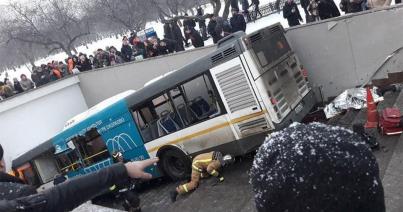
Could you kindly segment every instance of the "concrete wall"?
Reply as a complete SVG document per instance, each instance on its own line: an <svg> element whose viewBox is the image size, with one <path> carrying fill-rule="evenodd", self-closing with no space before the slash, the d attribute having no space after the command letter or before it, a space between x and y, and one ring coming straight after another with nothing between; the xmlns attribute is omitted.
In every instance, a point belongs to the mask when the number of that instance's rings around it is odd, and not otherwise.
<svg viewBox="0 0 403 212"><path fill-rule="evenodd" d="M302 63L307 69L309 73L309 79L315 85L322 86L325 97L336 96L345 89L350 88L365 83L376 70L382 64L386 57L403 45L403 7L401 6L397 6L386 9L370 11L352 15L339 17L331 20L288 29L286 35L292 47L299 57ZM401 70L403 60L394 58L396 59L390 61L378 75L378 77L385 76L385 70Z"/></svg>
<svg viewBox="0 0 403 212"><path fill-rule="evenodd" d="M156 77L173 70L178 69L191 62L211 52L216 46L207 46L207 47L195 49L166 56L159 57L129 64L124 64L119 66L115 66L89 72L81 73L79 76L81 89L84 96L89 107L94 105L105 99L124 91L131 89L137 90L143 87L144 84L150 80Z"/></svg>
<svg viewBox="0 0 403 212"><path fill-rule="evenodd" d="M0 103L0 142L4 149L6 163L9 169L11 166L11 160L44 142L52 137L56 134L61 131L66 121L75 115L88 109L80 89L78 77L72 77L32 91Z"/></svg>

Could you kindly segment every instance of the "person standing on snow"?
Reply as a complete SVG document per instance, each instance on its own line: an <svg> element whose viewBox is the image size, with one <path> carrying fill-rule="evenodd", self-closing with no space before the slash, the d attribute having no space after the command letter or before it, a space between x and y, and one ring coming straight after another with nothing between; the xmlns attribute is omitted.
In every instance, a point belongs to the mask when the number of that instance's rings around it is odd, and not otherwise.
<svg viewBox="0 0 403 212"><path fill-rule="evenodd" d="M377 162L369 147L361 136L349 130L319 123L301 124L296 123L279 132L273 133L269 136L259 149L255 157L250 173L250 179L255 195L255 203L258 212L273 211L308 211L345 212L385 212L384 192Z"/></svg>
<svg viewBox="0 0 403 212"><path fill-rule="evenodd" d="M234 158L230 155L222 156L222 153L215 151L207 153L201 154L194 158L192 164L192 168L191 181L185 184L178 186L175 190L170 192L170 197L172 202L175 202L178 194L184 194L196 189L201 178L209 177L210 175L216 177L219 182L224 182L224 177L220 175L218 171L220 168L228 165L234 162Z"/></svg>
<svg viewBox="0 0 403 212"><path fill-rule="evenodd" d="M303 20L300 14L297 4L292 0L287 0L283 8L283 17L287 20L290 27L300 25L300 21L302 22Z"/></svg>
<svg viewBox="0 0 403 212"><path fill-rule="evenodd" d="M223 38L222 35L222 30L223 32L222 26L218 25L217 21L217 17L213 15L211 15L210 18L210 20L207 27L208 32L211 36L213 39L213 43L216 44L219 40Z"/></svg>
<svg viewBox="0 0 403 212"><path fill-rule="evenodd" d="M241 31L245 32L246 30L246 23L243 15L239 14L239 10L235 8L233 8L232 11L232 17L230 19L230 23L232 31L232 33L239 31Z"/></svg>

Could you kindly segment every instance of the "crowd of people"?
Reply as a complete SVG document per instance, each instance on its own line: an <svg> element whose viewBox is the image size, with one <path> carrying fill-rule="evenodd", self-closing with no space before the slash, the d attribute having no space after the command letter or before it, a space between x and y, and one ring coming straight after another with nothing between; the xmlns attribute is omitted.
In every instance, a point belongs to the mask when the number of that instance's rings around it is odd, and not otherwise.
<svg viewBox="0 0 403 212"><path fill-rule="evenodd" d="M337 17L341 15L339 9L346 14L360 12L371 9L384 6L390 5L390 1L389 3L384 0L376 0L372 1L362 0L341 0L338 8L333 0L300 0L301 6L304 10L305 14L306 23ZM283 17L287 20L290 27L299 25L304 21L299 11L297 4L292 0L287 0L284 5L283 10ZM395 4L401 3L400 0L395 0Z"/></svg>
<svg viewBox="0 0 403 212"><path fill-rule="evenodd" d="M170 21L164 24L164 35L163 40L156 36L144 37L138 36L137 32L131 32L130 36L124 36L122 40L122 45L119 51L116 47L112 46L96 50L93 55L89 55L82 53L68 57L65 61L52 61L47 64L43 64L38 67L33 67L30 79L24 74L20 75L20 79L15 78L11 82L7 77L0 84L0 101L18 94L60 79L64 77L82 72L114 65L168 54L183 51L190 46L190 41L194 48L203 47L206 40L211 36L214 43L233 32L246 30L246 21L248 14L244 12L240 13L238 7L232 7L232 17L228 20L218 16L210 15L206 17L210 20L207 26L203 9L199 6L196 17L189 17L186 13L183 22L183 31L182 31L178 20ZM252 0L253 4L258 5L260 0ZM196 22L199 26L199 30L196 30Z"/></svg>
<svg viewBox="0 0 403 212"><path fill-rule="evenodd" d="M94 54L88 56L82 53L69 57L64 61L52 61L47 64L43 64L38 67L33 67L30 79L24 74L20 75L20 79L14 78L12 81L6 77L3 82L0 82L0 100L8 98L12 96L70 75L117 64L159 56L182 51L191 44L196 48L203 47L205 42L210 36L215 44L225 36L238 31L246 31L246 23L255 20L258 15L262 16L259 8L260 0L239 0L231 0L231 9L232 15L229 20L219 16L211 15L205 15L201 7L197 7L197 12L195 17L189 17L186 13L183 22L183 31L180 26L181 22L175 19L165 22L163 27L165 36L161 39L156 36L151 36L146 38L138 36L136 32L132 32L129 36L124 36L122 40L122 45L119 52L117 47L112 46L96 50ZM301 5L305 12L306 16L306 23L340 16L339 9L333 0L301 0ZM304 21L294 0L287 0L283 7L283 17L288 20L289 27L299 25ZM345 14L357 12L376 7L368 4L367 0L342 0L339 7ZM277 0L275 3L276 10L280 10L279 4L282 0ZM252 15L248 12L253 6ZM195 30L197 22L199 30ZM240 11L239 4L240 3L242 11ZM205 23L209 19L208 24Z"/></svg>

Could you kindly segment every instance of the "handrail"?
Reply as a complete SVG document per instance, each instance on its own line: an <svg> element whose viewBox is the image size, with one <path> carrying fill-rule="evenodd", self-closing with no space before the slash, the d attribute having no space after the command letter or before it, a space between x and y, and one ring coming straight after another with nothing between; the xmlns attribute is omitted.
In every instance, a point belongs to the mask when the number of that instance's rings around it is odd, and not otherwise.
<svg viewBox="0 0 403 212"><path fill-rule="evenodd" d="M86 161L92 158L104 153L108 151L108 149L106 149L102 151L95 154L84 159L84 161ZM77 160L75 163L74 161L74 163L63 168L60 170L62 171L68 168L73 167L73 166L78 164Z"/></svg>
<svg viewBox="0 0 403 212"><path fill-rule="evenodd" d="M108 149L106 149L102 151L95 154L84 159L84 161L88 160L99 155L104 153L108 151Z"/></svg>

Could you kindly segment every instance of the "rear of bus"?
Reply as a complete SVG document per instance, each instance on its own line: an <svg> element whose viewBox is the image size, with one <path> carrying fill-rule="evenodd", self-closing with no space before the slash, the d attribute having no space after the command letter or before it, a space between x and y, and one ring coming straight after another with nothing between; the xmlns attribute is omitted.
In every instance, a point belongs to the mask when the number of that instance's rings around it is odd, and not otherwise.
<svg viewBox="0 0 403 212"><path fill-rule="evenodd" d="M237 33L219 42L218 49L220 53L211 57L212 64L217 63L211 70L212 74L231 120L237 140L248 140L240 143L245 152L252 150L264 140L260 138L271 131L281 129L296 121L300 121L306 116L316 103L315 96L307 81L303 75L299 61L286 39L284 30L280 24L276 24L257 31L248 35ZM239 56L234 57L240 48L242 52Z"/></svg>

